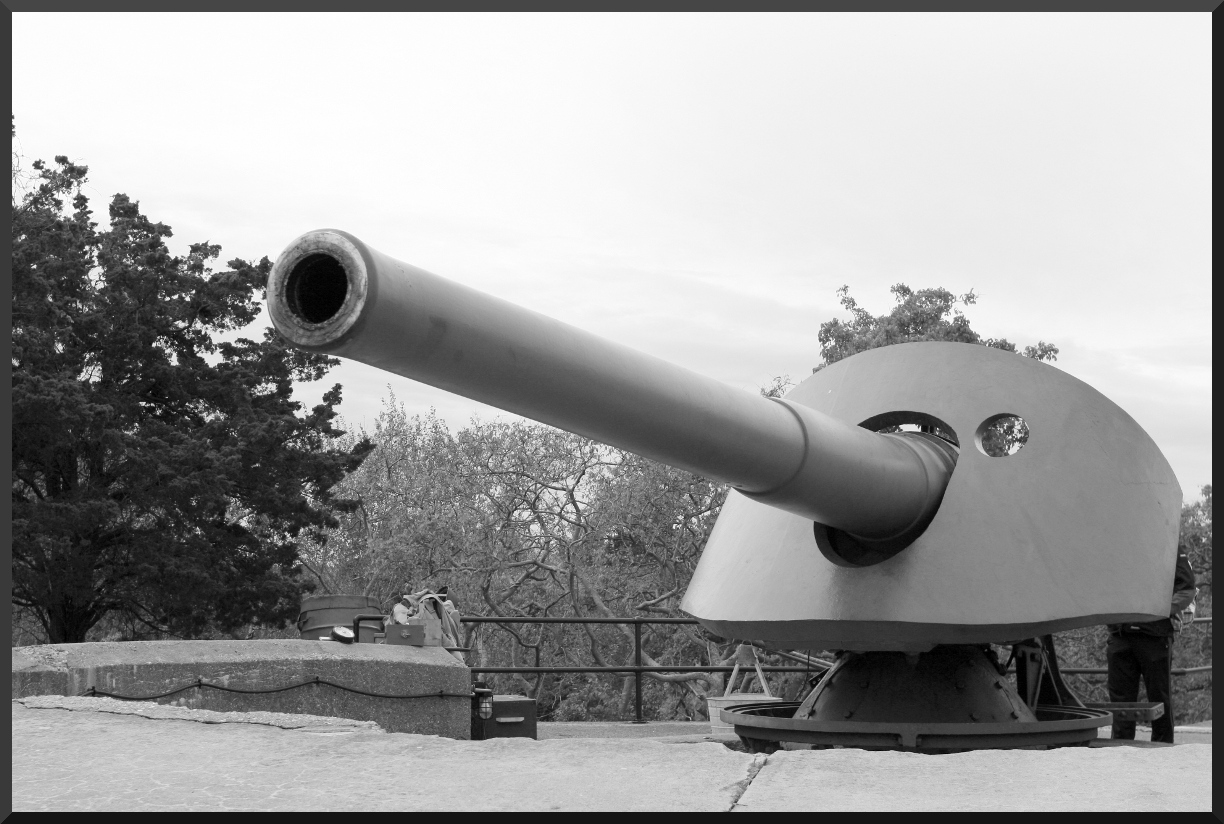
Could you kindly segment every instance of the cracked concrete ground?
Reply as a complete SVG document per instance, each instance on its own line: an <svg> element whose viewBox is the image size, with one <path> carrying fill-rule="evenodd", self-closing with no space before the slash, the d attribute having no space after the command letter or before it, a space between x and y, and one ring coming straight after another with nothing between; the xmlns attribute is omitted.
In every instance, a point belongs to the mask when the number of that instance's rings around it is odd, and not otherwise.
<svg viewBox="0 0 1224 824"><path fill-rule="evenodd" d="M647 740L550 740L508 739L474 742L340 726L285 729L266 724L202 723L177 719L150 719L141 715L34 707L14 700L12 716L12 805L14 810L600 810L728 810L741 793L753 756L714 743L678 746Z"/></svg>
<svg viewBox="0 0 1224 824"><path fill-rule="evenodd" d="M12 809L17 810L725 810L1211 810L1211 743L1070 748L1050 751L987 751L939 756L853 750L787 751L764 756L733 751L690 725L547 725L547 740L508 739L474 742L380 731L369 722L274 713L223 713L101 699L41 696L12 702ZM566 737L583 732L596 737Z"/></svg>
<svg viewBox="0 0 1224 824"><path fill-rule="evenodd" d="M1211 811L1211 746L1201 744L1180 746L1146 747L1063 748L1046 751L1008 750L971 752L936 756L910 753L852 750L776 752L767 763L738 801L736 811L753 812L803 809L829 811L1108 811Z"/></svg>

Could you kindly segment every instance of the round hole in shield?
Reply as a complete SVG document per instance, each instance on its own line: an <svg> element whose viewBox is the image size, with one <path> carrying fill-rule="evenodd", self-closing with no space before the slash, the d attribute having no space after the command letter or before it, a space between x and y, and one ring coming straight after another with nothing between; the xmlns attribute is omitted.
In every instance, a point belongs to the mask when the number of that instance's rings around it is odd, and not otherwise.
<svg viewBox="0 0 1224 824"><path fill-rule="evenodd" d="M988 418L979 426L975 435L975 442L980 452L991 457L1006 457L1016 454L1026 445L1030 436L1030 430L1024 419L1014 414L1002 413Z"/></svg>

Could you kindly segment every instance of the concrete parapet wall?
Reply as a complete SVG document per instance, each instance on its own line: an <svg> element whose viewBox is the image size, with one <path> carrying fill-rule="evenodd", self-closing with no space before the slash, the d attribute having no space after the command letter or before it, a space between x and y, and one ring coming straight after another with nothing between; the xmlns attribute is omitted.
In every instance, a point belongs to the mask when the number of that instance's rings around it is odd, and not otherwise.
<svg viewBox="0 0 1224 824"><path fill-rule="evenodd" d="M470 671L441 647L388 646L369 644L347 645L334 642L287 640L254 640L250 641L178 641L108 642L17 647L12 649L12 697L83 694L89 687L126 696L144 696L165 692L199 680L244 689L272 689L319 678L377 694L470 693ZM470 737L470 701L455 697L406 699L376 698L320 684L280 692L256 694L236 693L206 688L192 689L161 699L157 703L220 711L299 713L373 721L388 731L438 735L462 740Z"/></svg>

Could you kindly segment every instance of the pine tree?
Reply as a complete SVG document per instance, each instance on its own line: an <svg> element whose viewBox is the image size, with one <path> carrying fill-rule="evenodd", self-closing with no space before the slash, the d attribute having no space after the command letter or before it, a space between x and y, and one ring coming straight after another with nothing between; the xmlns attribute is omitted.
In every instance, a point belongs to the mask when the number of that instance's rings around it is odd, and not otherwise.
<svg viewBox="0 0 1224 824"><path fill-rule="evenodd" d="M352 507L330 491L372 448L363 440L342 451L332 443L340 386L334 386L308 414L291 398L294 381L319 381L337 360L289 349L269 329L258 343L235 335L256 319L271 263L232 260L224 271L211 271L221 247L197 242L184 257L172 255L166 245L172 229L141 214L137 203L119 193L109 206L110 228L99 230L82 189L88 170L60 155L53 165L35 162L36 184L12 200L12 403L13 603L36 615L51 642L80 642L104 616L122 616L155 632L186 636L253 623L282 623L296 614L305 583L299 567L298 544L336 525L335 513Z"/></svg>

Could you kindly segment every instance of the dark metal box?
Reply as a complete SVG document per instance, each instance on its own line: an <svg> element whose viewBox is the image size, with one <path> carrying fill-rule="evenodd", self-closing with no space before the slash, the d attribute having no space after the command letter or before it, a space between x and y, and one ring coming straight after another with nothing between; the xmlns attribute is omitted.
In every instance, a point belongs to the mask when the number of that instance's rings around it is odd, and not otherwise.
<svg viewBox="0 0 1224 824"><path fill-rule="evenodd" d="M422 625L404 625L392 624L387 627L384 643L391 645L403 645L426 646L426 628Z"/></svg>
<svg viewBox="0 0 1224 824"><path fill-rule="evenodd" d="M536 704L534 700L524 696L510 695L493 695L493 717L484 720L473 714L471 740L483 740L505 737L520 737L537 738L537 721Z"/></svg>

